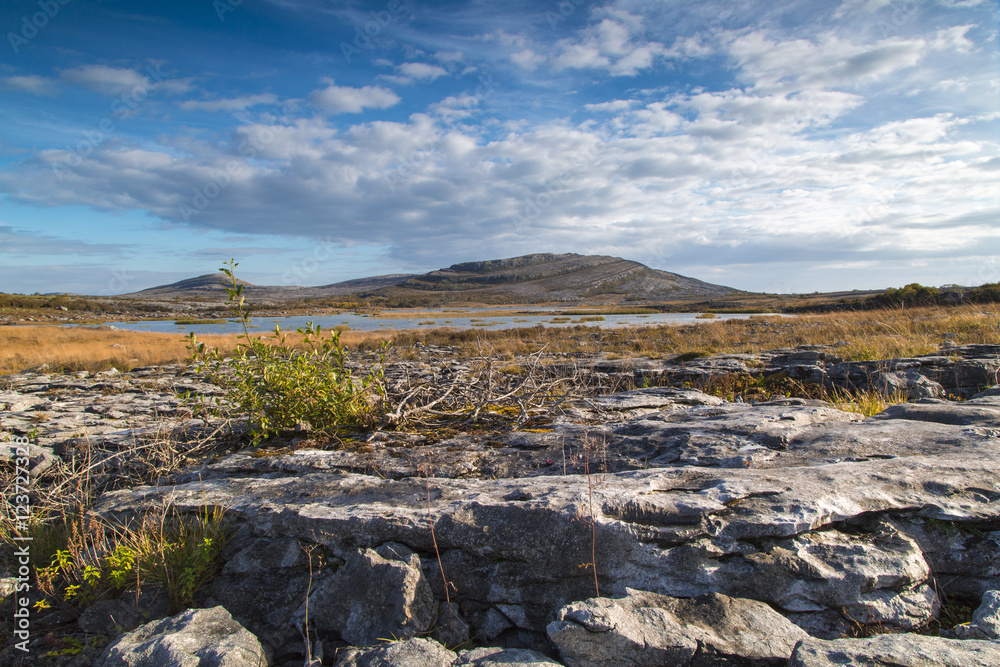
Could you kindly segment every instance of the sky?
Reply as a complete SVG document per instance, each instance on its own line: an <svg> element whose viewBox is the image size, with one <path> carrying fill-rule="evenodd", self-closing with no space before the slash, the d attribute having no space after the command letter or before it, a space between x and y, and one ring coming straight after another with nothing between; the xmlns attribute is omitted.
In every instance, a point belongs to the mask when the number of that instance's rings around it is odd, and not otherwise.
<svg viewBox="0 0 1000 667"><path fill-rule="evenodd" d="M733 0L348 1L311 0L2 0L0 21L0 291L118 294L211 272L235 257L240 278L265 285L320 285L364 276L423 272L460 262L544 252L612 255L738 289L788 293L1000 281L1000 56L997 0Z"/></svg>

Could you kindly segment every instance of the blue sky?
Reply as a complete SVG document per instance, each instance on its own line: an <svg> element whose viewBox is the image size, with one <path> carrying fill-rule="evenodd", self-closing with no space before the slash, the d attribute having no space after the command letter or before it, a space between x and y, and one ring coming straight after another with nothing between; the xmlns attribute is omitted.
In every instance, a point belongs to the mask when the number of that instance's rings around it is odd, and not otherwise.
<svg viewBox="0 0 1000 667"><path fill-rule="evenodd" d="M428 2L399 0L351 3L316 0L176 0L169 2L74 0L4 1L0 12L0 291L117 294L213 271L231 256L241 262L240 276L257 284L316 285L370 275L427 271L457 262L543 252L610 254L741 289L787 292L1000 281L1000 79L997 3L989 0L677 1Z"/></svg>

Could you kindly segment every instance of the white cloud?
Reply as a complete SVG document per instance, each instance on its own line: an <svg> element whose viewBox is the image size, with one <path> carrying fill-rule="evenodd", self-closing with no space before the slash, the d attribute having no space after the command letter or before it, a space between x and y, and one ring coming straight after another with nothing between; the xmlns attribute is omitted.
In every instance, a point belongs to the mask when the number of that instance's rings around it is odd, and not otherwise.
<svg viewBox="0 0 1000 667"><path fill-rule="evenodd" d="M15 76L0 78L0 87L10 90L27 93L40 96L51 96L57 93L55 82L50 79L40 76L31 75L27 76Z"/></svg>
<svg viewBox="0 0 1000 667"><path fill-rule="evenodd" d="M397 69L403 75L416 80L425 81L431 81L442 76L447 76L448 72L442 67L425 63L415 62L408 62L400 65Z"/></svg>
<svg viewBox="0 0 1000 667"><path fill-rule="evenodd" d="M114 96L128 92L138 87L149 87L149 82L146 76L132 69L110 67L102 65L87 65L60 71L60 77L68 82L105 95Z"/></svg>
<svg viewBox="0 0 1000 667"><path fill-rule="evenodd" d="M67 158L65 151L49 151L0 183L18 201L50 205L80 204L111 211L142 209L167 220L182 221L181 206L191 204L192 193L218 177L234 159L240 164L225 188L190 220L196 227L336 238L344 242L386 245L395 257L432 266L467 257L512 255L544 249L619 254L711 279L709 265L725 267L719 279L747 278L734 265L761 265L783 256L809 267L870 259L891 263L915 252L943 259L1000 248L1000 238L989 219L1000 207L995 190L995 172L982 167L993 153L990 142L967 133L971 119L944 114L891 122L837 138L818 131L857 104L856 96L832 91L811 103L797 95L761 95L735 91L703 93L628 108L619 100L606 103L617 112L618 131L610 135L602 125L584 130L554 123L512 130L504 136L487 140L447 124L449 116L474 110L474 96L449 96L431 108L444 122L416 113L409 122L367 122L338 132L320 117L290 122L241 126L230 150L215 153L206 145L183 152L103 145L60 181L43 169L46 163ZM235 147L256 140L255 161L248 163ZM951 244L936 246L928 240L948 228Z"/></svg>
<svg viewBox="0 0 1000 667"><path fill-rule="evenodd" d="M551 61L555 69L603 69L617 76L633 76L652 66L656 58L667 54L668 50L659 42L643 40L639 35L642 28L642 18L622 11L606 9L595 12L609 16L582 30L577 36L560 40L556 43Z"/></svg>
<svg viewBox="0 0 1000 667"><path fill-rule="evenodd" d="M407 62L395 67L397 74L391 75L380 75L379 78L395 83L403 85L407 85L417 81L433 81L443 76L447 76L449 72L441 66L418 62Z"/></svg>
<svg viewBox="0 0 1000 667"><path fill-rule="evenodd" d="M589 111L604 112L613 112L622 111L630 108L634 101L632 100L615 100L601 103L584 104L584 108Z"/></svg>
<svg viewBox="0 0 1000 667"><path fill-rule="evenodd" d="M738 38L733 43L730 50L745 76L757 89L774 92L797 90L810 87L834 87L844 85L854 87L867 81L876 81L901 68L913 66L919 61L925 49L923 40L885 40L873 45L857 45L828 33L816 42L804 39L785 41L772 40L762 33L757 32Z"/></svg>
<svg viewBox="0 0 1000 667"><path fill-rule="evenodd" d="M531 49L526 49L513 53L510 57L512 62L523 69L531 71L535 69L545 61L544 57L536 53Z"/></svg>
<svg viewBox="0 0 1000 667"><path fill-rule="evenodd" d="M376 109L384 109L393 106L399 102L401 98L389 89L378 86L366 86L359 88L333 85L332 80L328 80L329 85L325 88L314 91L309 95L308 100L312 105L333 113L361 113L365 108Z"/></svg>
<svg viewBox="0 0 1000 667"><path fill-rule="evenodd" d="M187 110L200 110L212 112L219 111L225 111L230 112L243 110L253 106L262 105L272 105L278 102L277 96L270 93L243 96L234 98L225 98L210 100L190 100L180 103L180 108Z"/></svg>
<svg viewBox="0 0 1000 667"><path fill-rule="evenodd" d="M440 60L438 61L451 64L461 62L466 58L462 51L438 51L433 54L435 59Z"/></svg>

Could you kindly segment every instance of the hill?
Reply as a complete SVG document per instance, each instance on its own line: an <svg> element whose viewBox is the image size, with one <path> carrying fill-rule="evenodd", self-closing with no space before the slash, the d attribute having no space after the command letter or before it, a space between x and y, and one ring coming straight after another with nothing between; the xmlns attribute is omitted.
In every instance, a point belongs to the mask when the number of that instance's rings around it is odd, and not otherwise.
<svg viewBox="0 0 1000 667"><path fill-rule="evenodd" d="M171 284L158 286L139 291L125 296L150 297L198 296L217 296L225 294L225 289L231 284L228 279L220 273L206 274L176 282ZM243 280L238 280L238 283L249 289L257 286Z"/></svg>
<svg viewBox="0 0 1000 667"><path fill-rule="evenodd" d="M399 299L408 297L420 300L429 296L470 299L481 302L531 303L538 302L571 302L585 300L613 301L635 299L656 301L683 298L720 296L735 293L734 289L651 268L637 262L611 256L545 253L502 259L462 263L414 277L380 290L382 296Z"/></svg>
<svg viewBox="0 0 1000 667"><path fill-rule="evenodd" d="M502 303L582 302L587 301L617 302L626 300L657 301L693 298L711 298L734 294L737 290L669 272L650 268L640 263L612 256L543 253L510 258L460 263L421 275L396 274L356 279L315 287L258 286L244 281L247 296L266 301L309 298L357 298L384 305L433 305L454 302ZM224 296L225 278L221 275L207 274L166 285L151 288L125 296L151 298Z"/></svg>

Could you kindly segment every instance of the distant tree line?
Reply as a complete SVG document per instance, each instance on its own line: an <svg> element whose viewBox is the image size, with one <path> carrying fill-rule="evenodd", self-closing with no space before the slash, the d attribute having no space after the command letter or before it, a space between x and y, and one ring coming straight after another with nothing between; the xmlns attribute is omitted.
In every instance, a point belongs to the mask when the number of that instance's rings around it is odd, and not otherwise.
<svg viewBox="0 0 1000 667"><path fill-rule="evenodd" d="M961 291L924 286L918 283L912 283L900 288L890 288L881 294L871 296L865 300L865 305L874 308L905 307L940 305L950 305L962 303L1000 303L1000 282L997 283L988 283L966 290Z"/></svg>
<svg viewBox="0 0 1000 667"><path fill-rule="evenodd" d="M29 295L0 293L0 307L31 309L57 309L64 308L70 311L96 311L113 310L113 307L105 303L97 302L82 298L63 295L48 296L42 295Z"/></svg>

